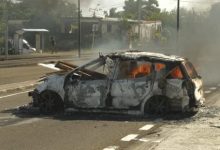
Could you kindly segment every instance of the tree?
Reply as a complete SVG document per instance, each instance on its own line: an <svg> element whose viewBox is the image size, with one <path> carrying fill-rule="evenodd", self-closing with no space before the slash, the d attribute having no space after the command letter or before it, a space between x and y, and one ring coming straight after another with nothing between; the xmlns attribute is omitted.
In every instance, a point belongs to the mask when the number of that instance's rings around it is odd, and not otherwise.
<svg viewBox="0 0 220 150"><path fill-rule="evenodd" d="M142 5L141 9L142 7L141 12L142 10L141 15L142 13L141 18L141 19L146 20L146 19L149 20L155 19L154 20L158 18L160 13L159 5L157 0L149 0L147 1L141 1L142 4L141 7Z"/></svg>
<svg viewBox="0 0 220 150"><path fill-rule="evenodd" d="M118 17L117 11L116 13L117 8L111 8L109 12L109 17Z"/></svg>
<svg viewBox="0 0 220 150"><path fill-rule="evenodd" d="M129 1L125 1L124 12L125 17L131 19L138 19L140 15L140 18L143 20L147 20L156 19L159 15L160 11L158 1L156 0L127 0ZM140 14L139 13L140 11Z"/></svg>
<svg viewBox="0 0 220 150"><path fill-rule="evenodd" d="M20 5L28 10L30 10L29 17L30 23L29 21L28 26L34 27L37 28L46 28L50 30L52 32L56 32L60 26L60 19L63 17L76 17L77 15L77 8L75 4L67 0L22 0L21 1Z"/></svg>

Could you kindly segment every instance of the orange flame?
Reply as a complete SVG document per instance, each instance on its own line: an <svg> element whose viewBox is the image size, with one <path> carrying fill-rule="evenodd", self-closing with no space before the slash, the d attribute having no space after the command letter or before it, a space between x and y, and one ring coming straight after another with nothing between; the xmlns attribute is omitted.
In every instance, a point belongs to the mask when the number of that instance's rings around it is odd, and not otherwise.
<svg viewBox="0 0 220 150"><path fill-rule="evenodd" d="M176 67L171 73L172 78L177 79L182 79L183 77L183 75L179 67Z"/></svg>
<svg viewBox="0 0 220 150"><path fill-rule="evenodd" d="M131 71L131 76L132 78L136 78L136 76L141 76L139 75L144 76L145 76L149 74L150 74L151 70L151 65L149 64L143 64L139 66Z"/></svg>
<svg viewBox="0 0 220 150"><path fill-rule="evenodd" d="M165 68L166 67L165 64L160 63L156 63L155 66L155 70L158 72Z"/></svg>

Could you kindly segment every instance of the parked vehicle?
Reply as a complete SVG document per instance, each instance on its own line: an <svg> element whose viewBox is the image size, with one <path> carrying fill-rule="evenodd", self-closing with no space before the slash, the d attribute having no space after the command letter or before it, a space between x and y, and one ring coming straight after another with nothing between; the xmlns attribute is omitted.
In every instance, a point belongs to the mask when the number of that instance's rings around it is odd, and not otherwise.
<svg viewBox="0 0 220 150"><path fill-rule="evenodd" d="M29 93L33 98L32 107L39 107L42 112L54 112L63 110L82 111L94 111L135 114L143 115L149 113L164 113L172 111L187 111L193 108L202 106L205 100L203 92L203 83L201 78L197 73L191 62L184 58L176 56L170 56L158 53L153 53L141 51L126 51L128 52L114 53L104 56L100 56L96 59L79 67L77 66L62 62L57 62L56 67L62 70L43 79L44 82L37 87L34 91Z"/></svg>
<svg viewBox="0 0 220 150"><path fill-rule="evenodd" d="M14 55L15 54L27 54L36 52L36 48L34 48L29 44L27 40L23 39L20 39L16 41L12 39L9 39L8 41L8 45L9 51L8 49L8 54Z"/></svg>
<svg viewBox="0 0 220 150"><path fill-rule="evenodd" d="M27 40L23 39L22 38L22 44L21 42L19 43L19 47L21 47L21 48L20 50L19 48L20 53L23 53L24 54L36 52L36 48L34 48L29 44ZM22 47L21 46L21 43L22 45L23 43Z"/></svg>

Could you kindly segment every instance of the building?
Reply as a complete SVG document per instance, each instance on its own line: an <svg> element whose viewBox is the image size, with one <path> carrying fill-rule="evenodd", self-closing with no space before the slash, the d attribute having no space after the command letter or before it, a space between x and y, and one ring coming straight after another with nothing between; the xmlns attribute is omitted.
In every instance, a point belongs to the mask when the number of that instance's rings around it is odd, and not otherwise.
<svg viewBox="0 0 220 150"><path fill-rule="evenodd" d="M105 44L108 48L107 44L112 42L115 46L115 41L120 44L117 48L128 48L128 45L137 45L137 42L141 41L143 43L149 42L155 39L155 32L161 32L162 28L162 24L161 21L148 21L140 20L142 21L127 19L127 20L120 18L109 18L87 17L81 17L81 42L82 48L90 48L99 47L99 45L103 45ZM56 45L57 49L67 50L70 49L74 49L78 47L78 18L66 17L60 19L60 30L57 30L56 33L49 33L56 37ZM12 29L17 29L13 33L14 35L18 29L27 28L32 28L25 25L28 20L19 20L13 21L13 20L9 22L12 26L16 26ZM35 47L37 47L36 42L34 35L30 35L27 40ZM49 48L48 37L46 37L45 48Z"/></svg>
<svg viewBox="0 0 220 150"><path fill-rule="evenodd" d="M162 22L157 20L155 21L148 21L140 20L142 21L127 19L129 20L125 20L121 18L107 18L87 17L82 17L81 20L81 27L82 45L86 45L86 47L94 47L94 45L96 45L104 43L109 41L112 39L116 39L125 45L127 45L136 39L140 39L140 41L144 42L148 42L154 39L155 39L155 32L161 32L162 28ZM61 33L64 34L71 34L78 35L78 19L76 18L62 18L61 23ZM74 36L77 37L79 36Z"/></svg>

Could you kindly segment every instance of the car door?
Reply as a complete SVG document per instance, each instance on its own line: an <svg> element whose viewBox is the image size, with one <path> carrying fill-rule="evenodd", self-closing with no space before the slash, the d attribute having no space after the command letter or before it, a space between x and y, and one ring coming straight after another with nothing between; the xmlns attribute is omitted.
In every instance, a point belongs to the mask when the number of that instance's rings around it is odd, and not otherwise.
<svg viewBox="0 0 220 150"><path fill-rule="evenodd" d="M150 75L151 65L150 63L139 62L129 61L122 61L118 63L117 70L118 70L116 75L112 83L111 90L112 101L112 105L114 108L121 109L128 109L131 107L135 107L141 104L141 103L151 90L152 79Z"/></svg>
<svg viewBox="0 0 220 150"><path fill-rule="evenodd" d="M69 90L66 90L67 93L66 94L68 99L68 103L73 106L80 108L100 108L105 106L104 100L106 95L106 91L107 79L99 80L94 80L74 79L68 84L69 85L65 88Z"/></svg>
<svg viewBox="0 0 220 150"><path fill-rule="evenodd" d="M84 68L70 74L66 77L65 86L64 84L65 94L65 103L68 107L85 108L101 108L105 107L105 101L107 94L107 89L108 77L103 73L97 72L97 68L103 68L104 64L102 62L98 62L96 63L92 63L93 68L94 69L88 70ZM88 68L90 67L88 64ZM95 69L94 67L95 65L96 67Z"/></svg>

